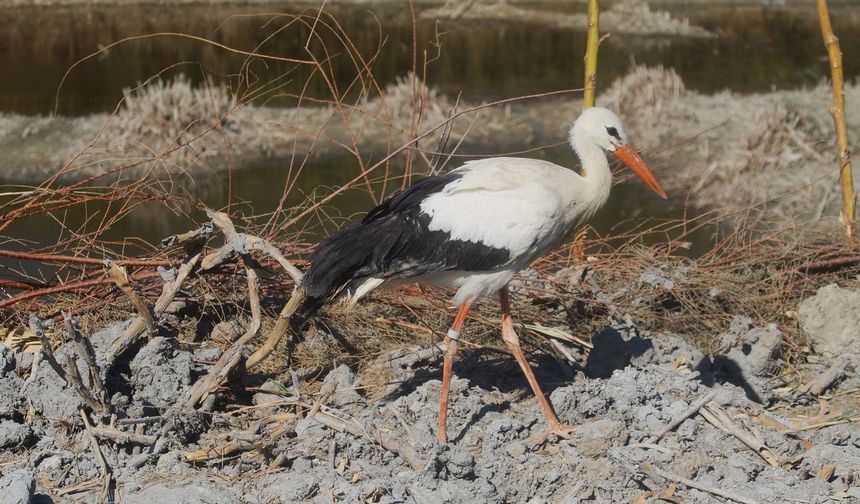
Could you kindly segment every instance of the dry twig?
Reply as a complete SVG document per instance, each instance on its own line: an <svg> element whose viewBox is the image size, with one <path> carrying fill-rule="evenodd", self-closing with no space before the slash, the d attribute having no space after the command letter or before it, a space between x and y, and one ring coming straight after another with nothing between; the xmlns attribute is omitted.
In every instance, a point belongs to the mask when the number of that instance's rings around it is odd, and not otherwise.
<svg viewBox="0 0 860 504"><path fill-rule="evenodd" d="M148 446L155 442L156 437L151 435L146 435L138 433L129 433L106 427L91 427L91 431L96 437L109 439L121 444L130 443Z"/></svg>
<svg viewBox="0 0 860 504"><path fill-rule="evenodd" d="M73 355L66 355L66 374L69 384L71 384L81 397L93 411L98 411L103 413L107 413L107 407L98 400L86 386L83 382L76 360Z"/></svg>
<svg viewBox="0 0 860 504"><path fill-rule="evenodd" d="M671 420L664 428L650 437L647 441L649 443L655 443L661 439L666 434L674 429L682 423L688 418L696 414L703 406L714 398L715 392L712 391L707 394L696 401L684 412Z"/></svg>
<svg viewBox="0 0 860 504"><path fill-rule="evenodd" d="M101 501L111 504L115 503L115 494L114 496L115 483L112 471L105 458L101 450L96 437L93 433L89 419L84 411L80 409L80 415L82 419L88 436L90 440L91 447L99 464L104 482L103 484Z"/></svg>
<svg viewBox="0 0 860 504"><path fill-rule="evenodd" d="M67 383L69 382L67 375L57 360L55 356L50 342L45 334L43 322L39 318L32 314L29 319L29 325L31 330L39 340L41 344L41 350L44 357L55 372Z"/></svg>
<svg viewBox="0 0 860 504"><path fill-rule="evenodd" d="M126 268L118 265L107 258L104 262L108 274L114 282L130 300L142 319L150 336L155 335L157 331L157 328L150 308L142 298L136 292L131 284Z"/></svg>
<svg viewBox="0 0 860 504"><path fill-rule="evenodd" d="M159 317L176 295L185 280L198 263L202 255L196 254L180 266L173 280L164 284L162 293L156 301L154 307L154 317ZM121 355L131 347L139 338L143 334L146 324L142 317L138 316L132 323L116 341L115 340L106 356L106 361L111 364Z"/></svg>
<svg viewBox="0 0 860 504"><path fill-rule="evenodd" d="M192 408L205 399L208 394L222 384L237 366L241 362L242 352L246 345L257 333L261 325L261 309L260 305L258 276L255 270L246 263L246 269L249 299L251 307L252 319L243 335L233 343L229 349L223 353L216 364L212 367L207 375L196 382L191 388L185 407Z"/></svg>
<svg viewBox="0 0 860 504"><path fill-rule="evenodd" d="M397 442L383 436L380 432L376 432L372 435L359 426L353 423L345 421L324 411L320 411L314 415L314 419L327 426L340 432L346 432L358 437L364 437L385 449L400 456L415 470L419 470L424 466L412 448L405 444Z"/></svg>
<svg viewBox="0 0 860 504"><path fill-rule="evenodd" d="M100 366L98 366L95 351L90 340L84 336L71 314L67 313L63 313L65 325L70 339L75 342L78 352L83 359L89 370L90 378L90 386L93 388L94 396L100 404L102 413L110 413L112 409L105 386L102 379Z"/></svg>
<svg viewBox="0 0 860 504"><path fill-rule="evenodd" d="M700 410L700 414L710 423L724 432L732 435L752 449L767 462L773 467L777 467L781 466L782 462L778 454L768 447L764 443L757 434L741 427L715 402L709 402Z"/></svg>
<svg viewBox="0 0 860 504"><path fill-rule="evenodd" d="M761 504L757 500L735 494L718 488L712 487L664 470L651 463L646 463L640 464L640 470L646 474L653 474L661 478L692 488L737 502L743 504Z"/></svg>

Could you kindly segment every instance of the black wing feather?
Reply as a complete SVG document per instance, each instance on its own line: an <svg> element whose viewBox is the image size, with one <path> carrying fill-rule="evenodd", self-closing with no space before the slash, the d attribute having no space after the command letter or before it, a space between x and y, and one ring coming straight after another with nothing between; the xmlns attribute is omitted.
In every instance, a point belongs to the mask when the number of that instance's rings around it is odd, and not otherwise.
<svg viewBox="0 0 860 504"><path fill-rule="evenodd" d="M511 254L506 249L491 247L481 243L461 240L452 240L446 231L429 231L430 217L421 211L420 206L425 199L461 177L461 173L453 172L443 175L424 178L405 190L390 197L367 214L360 222L349 224L321 242L311 258L312 265L303 278L302 284L311 303L314 299L318 305L338 296L343 290L370 277L390 279L416 277L427 273L452 270L475 271L491 270L509 263Z"/></svg>

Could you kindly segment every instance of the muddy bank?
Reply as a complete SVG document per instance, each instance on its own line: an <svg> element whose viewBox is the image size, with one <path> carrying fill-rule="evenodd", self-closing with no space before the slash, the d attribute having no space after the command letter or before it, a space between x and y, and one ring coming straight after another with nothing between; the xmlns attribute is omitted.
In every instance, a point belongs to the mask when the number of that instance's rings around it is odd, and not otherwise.
<svg viewBox="0 0 860 504"><path fill-rule="evenodd" d="M133 94L114 118L101 113L82 118L0 115L0 169L21 182L38 182L66 165L61 179L74 180L122 167L123 176L133 177L145 172L159 176L195 177L223 170L227 151L235 168L255 160L290 157L294 153L322 157L343 153L348 147L357 146L367 159L371 153L385 153L406 141L413 126L413 81L407 77L385 89L381 96L356 103L349 113L329 106L286 109L241 105L223 87L194 88L183 78L166 85L159 82ZM686 90L680 78L671 70L638 67L609 86L598 98L599 103L619 111L630 136L646 153L649 160L674 198L688 198L696 206L722 209L729 213L748 208L768 222L794 221L824 227L835 226L839 203L835 172L836 158L829 107L831 90L824 83L811 89L744 95L728 91L710 96ZM526 149L563 142L570 123L579 111L578 97L534 100L485 109L453 120L448 150L462 140L458 152L490 155ZM424 110L415 131L424 132L443 122L455 107L453 100L417 82L414 88ZM852 84L845 87L849 136L856 143L860 137L860 86ZM418 143L430 160L445 130L440 128ZM458 111L475 104L460 103ZM571 153L569 165L577 164Z"/></svg>
<svg viewBox="0 0 860 504"><path fill-rule="evenodd" d="M442 502L652 502L659 495L679 497L690 503L710 503L722 498L749 503L800 501L819 503L860 499L856 470L860 463L860 434L856 418L836 407L810 416L764 409L765 404L815 399L803 393L777 398L767 384L784 363L780 331L737 318L725 334L726 349L715 357L704 354L674 334L640 332L628 317L608 320L607 326L591 338L592 349L564 343L566 358L534 353L531 358L561 420L579 426L569 439L540 440L546 422L511 356L482 349L460 352L451 389L448 445L439 445L435 435L439 390L440 349L409 345L387 351L357 370L340 364L318 378L302 371L247 377L197 411L185 411L173 419L179 426L160 438L161 415L186 396L190 385L220 356L219 347L187 345L170 336L158 336L108 370L104 378L117 417L112 427L100 426L99 443L116 482L116 494L121 502ZM9 404L0 418L0 485L8 502L98 502L103 475L77 412L85 403L42 359L31 359L0 344L0 385ZM92 335L99 356L127 325L122 322ZM854 363L836 390L849 391L859 385ZM768 398L750 399L749 378L763 383ZM312 334L306 345L325 347L331 338L325 331ZM71 341L57 349L57 359L76 355Z"/></svg>

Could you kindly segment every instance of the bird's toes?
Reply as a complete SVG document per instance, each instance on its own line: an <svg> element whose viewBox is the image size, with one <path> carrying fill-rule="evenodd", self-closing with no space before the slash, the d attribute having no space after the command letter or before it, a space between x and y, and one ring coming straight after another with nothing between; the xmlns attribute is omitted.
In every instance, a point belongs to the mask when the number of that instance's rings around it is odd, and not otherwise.
<svg viewBox="0 0 860 504"><path fill-rule="evenodd" d="M577 428L577 426L562 422L558 422L551 425L540 434L536 441L536 446L539 447L551 442L553 442L559 439L569 439Z"/></svg>

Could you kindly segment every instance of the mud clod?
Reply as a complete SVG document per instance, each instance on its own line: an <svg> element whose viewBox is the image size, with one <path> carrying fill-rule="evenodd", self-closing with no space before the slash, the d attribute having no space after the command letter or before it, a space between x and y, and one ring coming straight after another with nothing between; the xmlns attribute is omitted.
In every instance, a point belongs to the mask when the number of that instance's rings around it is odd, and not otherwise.
<svg viewBox="0 0 860 504"><path fill-rule="evenodd" d="M853 356L854 360L860 358L860 341L857 337L857 332L860 325L860 292L854 290L842 288L834 283L818 289L815 295L803 301L798 307L798 319L802 330L817 352L829 358L848 355Z"/></svg>
<svg viewBox="0 0 860 504"><path fill-rule="evenodd" d="M176 338L155 337L137 354L130 364L131 374L130 380L134 391L133 396L134 400L146 405L161 409L165 409L177 403L187 392L191 384L193 355L189 352L179 349Z"/></svg>
<svg viewBox="0 0 860 504"><path fill-rule="evenodd" d="M31 498L35 491L36 483L34 473L28 469L19 469L11 471L0 477L0 495L5 503L10 504L27 504L31 502Z"/></svg>

